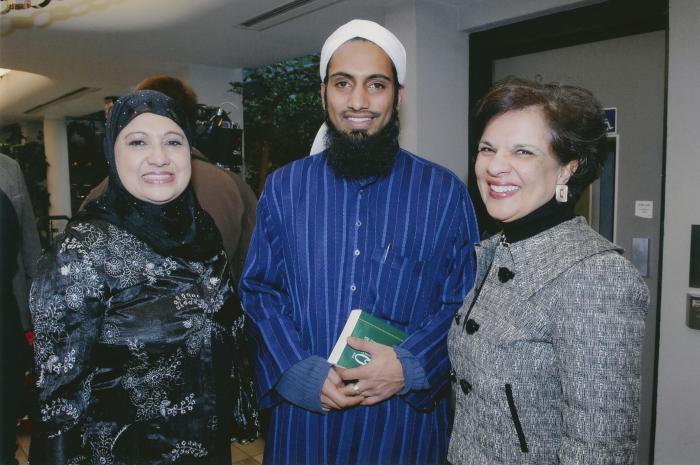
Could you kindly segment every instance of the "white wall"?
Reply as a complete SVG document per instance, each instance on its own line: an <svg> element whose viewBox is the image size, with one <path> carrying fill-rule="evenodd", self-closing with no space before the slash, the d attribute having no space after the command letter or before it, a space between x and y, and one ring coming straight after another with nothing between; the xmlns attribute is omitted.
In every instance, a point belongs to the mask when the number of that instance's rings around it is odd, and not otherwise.
<svg viewBox="0 0 700 465"><path fill-rule="evenodd" d="M46 118L43 125L45 153L48 165L47 172L47 189L50 197L49 216L71 216L71 208L69 164L66 122L63 118L58 119ZM61 232L66 224L62 220L53 225L59 228L57 232Z"/></svg>
<svg viewBox="0 0 700 465"><path fill-rule="evenodd" d="M400 113L401 132L400 137L400 146L414 153L418 151L417 133L418 121L417 98L417 91L416 87L417 79L416 63L417 53L416 9L414 0L408 0L400 3L386 11L384 25L395 34L405 47L407 56L404 100Z"/></svg>
<svg viewBox="0 0 700 465"><path fill-rule="evenodd" d="M698 142L698 111L700 105L700 4L697 0L669 0L669 47L666 184L661 306L655 461L656 465L690 465L700 463L700 331L689 329L685 323L686 293L690 291L700 294L700 289L688 288L691 224L700 224L700 196L697 189L700 172L700 146Z"/></svg>
<svg viewBox="0 0 700 465"><path fill-rule="evenodd" d="M469 111L468 78L469 48L467 35L459 30L459 19L458 10L447 6L439 7L437 3L424 1L417 4L418 19L417 24L418 41L417 78L419 83L417 105L421 123L418 128L418 152L447 167L457 174L463 181L467 181L469 148L468 143L468 117Z"/></svg>
<svg viewBox="0 0 700 465"><path fill-rule="evenodd" d="M401 146L450 169L466 182L468 169L468 36L460 30L459 8L441 3L427 0L403 1L399 6L386 10L385 26L394 32L404 44L407 51L407 72L405 101L401 113Z"/></svg>

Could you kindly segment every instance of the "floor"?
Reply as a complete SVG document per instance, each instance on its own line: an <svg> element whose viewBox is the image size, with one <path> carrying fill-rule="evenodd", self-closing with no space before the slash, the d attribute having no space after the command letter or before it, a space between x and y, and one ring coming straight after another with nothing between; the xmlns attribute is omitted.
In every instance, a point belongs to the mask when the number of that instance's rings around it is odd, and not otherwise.
<svg viewBox="0 0 700 465"><path fill-rule="evenodd" d="M28 434L18 434L17 440L18 446L15 456L18 461L20 465L28 465L28 453L29 449L30 437Z"/></svg>
<svg viewBox="0 0 700 465"><path fill-rule="evenodd" d="M264 439L259 439L251 443L244 445L236 444L232 444L232 464L241 465L254 465L262 463L264 447Z"/></svg>
<svg viewBox="0 0 700 465"><path fill-rule="evenodd" d="M243 445L237 444L232 444L232 464L237 465L257 465L262 463L263 452L264 448L264 439L260 439L248 444ZM27 465L28 461L27 456L28 456L30 437L28 434L20 434L18 437L18 448L16 457L20 465Z"/></svg>

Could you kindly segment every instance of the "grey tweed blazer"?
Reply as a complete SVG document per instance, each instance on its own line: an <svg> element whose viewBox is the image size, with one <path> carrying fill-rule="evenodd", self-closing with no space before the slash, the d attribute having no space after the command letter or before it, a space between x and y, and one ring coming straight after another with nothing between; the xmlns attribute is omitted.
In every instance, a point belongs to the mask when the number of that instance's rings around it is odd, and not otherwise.
<svg viewBox="0 0 700 465"><path fill-rule="evenodd" d="M647 286L633 266L620 255L620 249L597 234L579 217L509 246L501 244L499 235L483 241L477 248L478 263L475 289L483 282L483 286L470 312L475 290L470 293L456 316L448 336L448 347L453 370L453 388L456 394L456 411L448 458L454 465L477 464L607 464L632 464L635 460L638 438L641 351L649 296ZM500 267L510 269L515 275L504 283L498 277Z"/></svg>

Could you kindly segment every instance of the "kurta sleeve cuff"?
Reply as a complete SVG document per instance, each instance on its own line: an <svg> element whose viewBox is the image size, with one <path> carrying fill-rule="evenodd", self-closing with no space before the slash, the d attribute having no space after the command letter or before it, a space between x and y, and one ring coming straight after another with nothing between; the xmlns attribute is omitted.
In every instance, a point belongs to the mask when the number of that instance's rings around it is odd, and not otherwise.
<svg viewBox="0 0 700 465"><path fill-rule="evenodd" d="M331 364L326 360L319 356L311 356L293 365L292 367L285 371L276 387L276 391L287 401L299 407L318 413L325 413L321 405L320 398L322 387L328 375Z"/></svg>
<svg viewBox="0 0 700 465"><path fill-rule="evenodd" d="M395 347L394 350L396 353L397 357L402 365L404 378L404 386L398 394L403 395L413 390L422 390L427 389L430 387L424 370L416 357L407 350L401 347Z"/></svg>

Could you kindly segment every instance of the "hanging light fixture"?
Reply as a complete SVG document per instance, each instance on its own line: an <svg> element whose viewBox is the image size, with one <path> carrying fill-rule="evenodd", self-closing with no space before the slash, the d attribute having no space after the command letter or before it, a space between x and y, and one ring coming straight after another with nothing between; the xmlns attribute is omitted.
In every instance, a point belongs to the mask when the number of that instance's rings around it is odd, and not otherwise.
<svg viewBox="0 0 700 465"><path fill-rule="evenodd" d="M33 8L43 8L49 5L52 0L43 0L37 3L36 0L0 0L0 15L4 15L8 13L13 10L21 10Z"/></svg>

